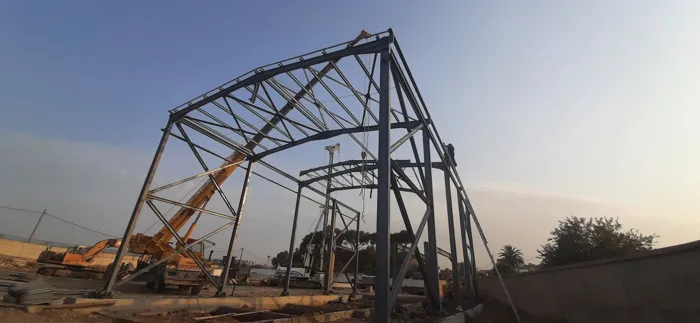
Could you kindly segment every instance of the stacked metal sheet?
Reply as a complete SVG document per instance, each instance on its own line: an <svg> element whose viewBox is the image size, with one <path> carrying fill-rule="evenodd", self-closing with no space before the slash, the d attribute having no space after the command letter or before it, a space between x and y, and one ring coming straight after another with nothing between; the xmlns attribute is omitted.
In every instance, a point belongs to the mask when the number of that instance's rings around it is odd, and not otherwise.
<svg viewBox="0 0 700 323"><path fill-rule="evenodd" d="M8 295L18 304L26 305L43 304L49 303L55 299L56 297L53 287L41 280L37 280L31 282L15 284L8 289Z"/></svg>

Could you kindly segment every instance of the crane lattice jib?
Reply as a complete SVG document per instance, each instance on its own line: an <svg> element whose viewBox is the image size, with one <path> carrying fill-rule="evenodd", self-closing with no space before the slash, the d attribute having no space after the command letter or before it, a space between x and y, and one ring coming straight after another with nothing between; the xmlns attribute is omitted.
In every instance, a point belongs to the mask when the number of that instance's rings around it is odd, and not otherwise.
<svg viewBox="0 0 700 323"><path fill-rule="evenodd" d="M273 117L245 146L251 152L269 133L282 120L281 116L284 116L295 108L295 103L300 101L306 94L310 90L318 83L320 78L326 75L341 58L337 58L329 63L319 72L317 76L310 80L303 90L297 93L293 100L288 101L279 111L280 116ZM187 202L188 207L201 208L216 192L216 186L210 181L206 181ZM177 231L187 222L196 211L195 209L182 207L169 221L170 225ZM217 185L221 185L238 167L237 165L226 168L220 170L213 175ZM172 233L164 226L154 237L154 241L158 243L167 244L173 237ZM243 153L236 151L229 156L227 161L223 162L221 166L222 167L243 161L247 156ZM371 35L363 31L352 42L348 43L348 47L353 46L363 39Z"/></svg>

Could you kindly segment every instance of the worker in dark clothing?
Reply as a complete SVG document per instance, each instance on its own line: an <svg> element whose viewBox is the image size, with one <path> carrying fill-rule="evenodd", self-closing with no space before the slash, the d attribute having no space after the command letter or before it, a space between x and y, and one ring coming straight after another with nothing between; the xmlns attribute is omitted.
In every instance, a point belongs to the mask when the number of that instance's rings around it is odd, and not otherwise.
<svg viewBox="0 0 700 323"><path fill-rule="evenodd" d="M457 166L456 160L454 156L454 147L452 144L448 144L446 145L447 149L447 154L446 158L452 160L453 165L456 166Z"/></svg>

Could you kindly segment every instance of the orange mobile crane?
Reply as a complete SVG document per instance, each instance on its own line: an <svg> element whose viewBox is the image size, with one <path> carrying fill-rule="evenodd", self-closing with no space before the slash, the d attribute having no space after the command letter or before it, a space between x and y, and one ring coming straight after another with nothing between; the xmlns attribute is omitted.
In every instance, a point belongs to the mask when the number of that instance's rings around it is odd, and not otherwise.
<svg viewBox="0 0 700 323"><path fill-rule="evenodd" d="M197 211L205 206L216 192L218 187L231 175L246 158L245 154L235 150L220 166L220 170L211 174L213 181L206 181L186 203L187 207L182 207L167 223L177 233ZM141 254L151 259L151 261L140 261L136 269L145 268L151 262L168 256L177 251L169 242L174 237L169 228L165 226L152 237L139 233L130 237L128 248L129 253ZM253 150L265 137L279 120L272 119L256 135L247 142L245 147L249 150ZM177 268L198 268L193 260L185 253L180 253L165 263L169 266L177 265ZM170 269L156 267L155 277L165 276L166 280L171 279L176 279L176 272ZM295 100L300 100L310 88L320 81L315 77L306 85L304 89L295 96ZM364 30L347 46L353 46L371 35ZM183 240L190 244L190 237L199 217L199 215L191 225ZM279 114L286 114L294 108L294 104L290 101L279 110ZM319 76L324 75L334 67L332 63L320 71ZM155 283L158 291L159 278ZM339 58L331 62L337 64ZM204 253L199 253L200 260ZM198 276L204 281L206 277Z"/></svg>
<svg viewBox="0 0 700 323"><path fill-rule="evenodd" d="M204 255L203 245L193 247L192 254L181 253L174 256L162 264L151 269L145 277L138 280L146 280L149 287L156 291L162 291L165 285L192 286L191 293L196 295L206 282L206 276L202 273L191 255L193 255L202 260ZM217 191L217 186L222 184L238 167L247 157L244 153L236 151L220 166L220 170L212 173L213 181L206 181L187 202L188 207L183 207L167 222L174 232L178 232L195 213L197 209L203 208ZM147 267L152 263L173 254L182 246L178 244L177 249L169 243L174 237L168 227L164 226L161 230L152 237L141 233L134 234L129 238L128 252L142 255L137 264L137 270ZM275 126L271 125L280 121L273 119L261 129L259 133L249 140L245 146L249 151L256 147ZM309 89L320 81L315 77L307 84L305 88L295 96L296 101L302 98ZM191 225L183 240L187 243L191 243L195 240L190 239L199 217L198 215ZM361 40L371 35L363 30L348 46L353 46ZM294 108L294 104L290 101L278 111L282 114L286 114ZM324 75L332 69L334 64L330 64L319 72L319 76ZM331 62L337 64L339 58Z"/></svg>

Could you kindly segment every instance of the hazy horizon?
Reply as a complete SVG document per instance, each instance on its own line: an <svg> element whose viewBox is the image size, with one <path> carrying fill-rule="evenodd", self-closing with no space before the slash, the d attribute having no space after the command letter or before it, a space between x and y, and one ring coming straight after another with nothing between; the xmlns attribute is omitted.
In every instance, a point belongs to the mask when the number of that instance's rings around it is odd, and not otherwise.
<svg viewBox="0 0 700 323"><path fill-rule="evenodd" d="M223 3L199 24L192 14L203 8L186 2L173 2L165 8L157 3L130 3L118 6L87 2L37 4L13 1L0 3L0 112L0 205L37 210L49 209L51 213L95 229L121 236L165 123L168 110L255 67L351 39L362 29L375 32L393 28L443 139L455 145L460 174L494 253L507 243L520 248L531 263L557 222L568 216L618 216L624 227L660 235L656 248L697 240L700 173L700 126L700 44L699 2L599 1L576 4L545 1L500 4L419 4L375 3L372 11L352 3L247 4ZM254 177L236 249L242 247L264 258L288 247L294 195ZM161 184L198 171L194 159L174 151L155 180ZM322 165L325 151L306 149L303 154L274 156L274 163L297 168ZM305 202L298 233L306 234L319 209ZM444 206L438 212L440 247L448 250ZM369 200L363 230L374 231L374 200ZM236 172L224 188L237 198L242 172ZM489 265L481 244L477 243L477 265ZM0 224L10 231L15 221L0 211ZM392 213L392 230L401 230L398 213ZM154 219L144 215L138 229L145 230ZM436 181L436 200L445 201L441 184ZM357 158L341 148L341 159ZM418 202L410 201L416 215L421 213ZM225 244L226 237L220 237L216 249ZM201 230L218 224L215 220Z"/></svg>

